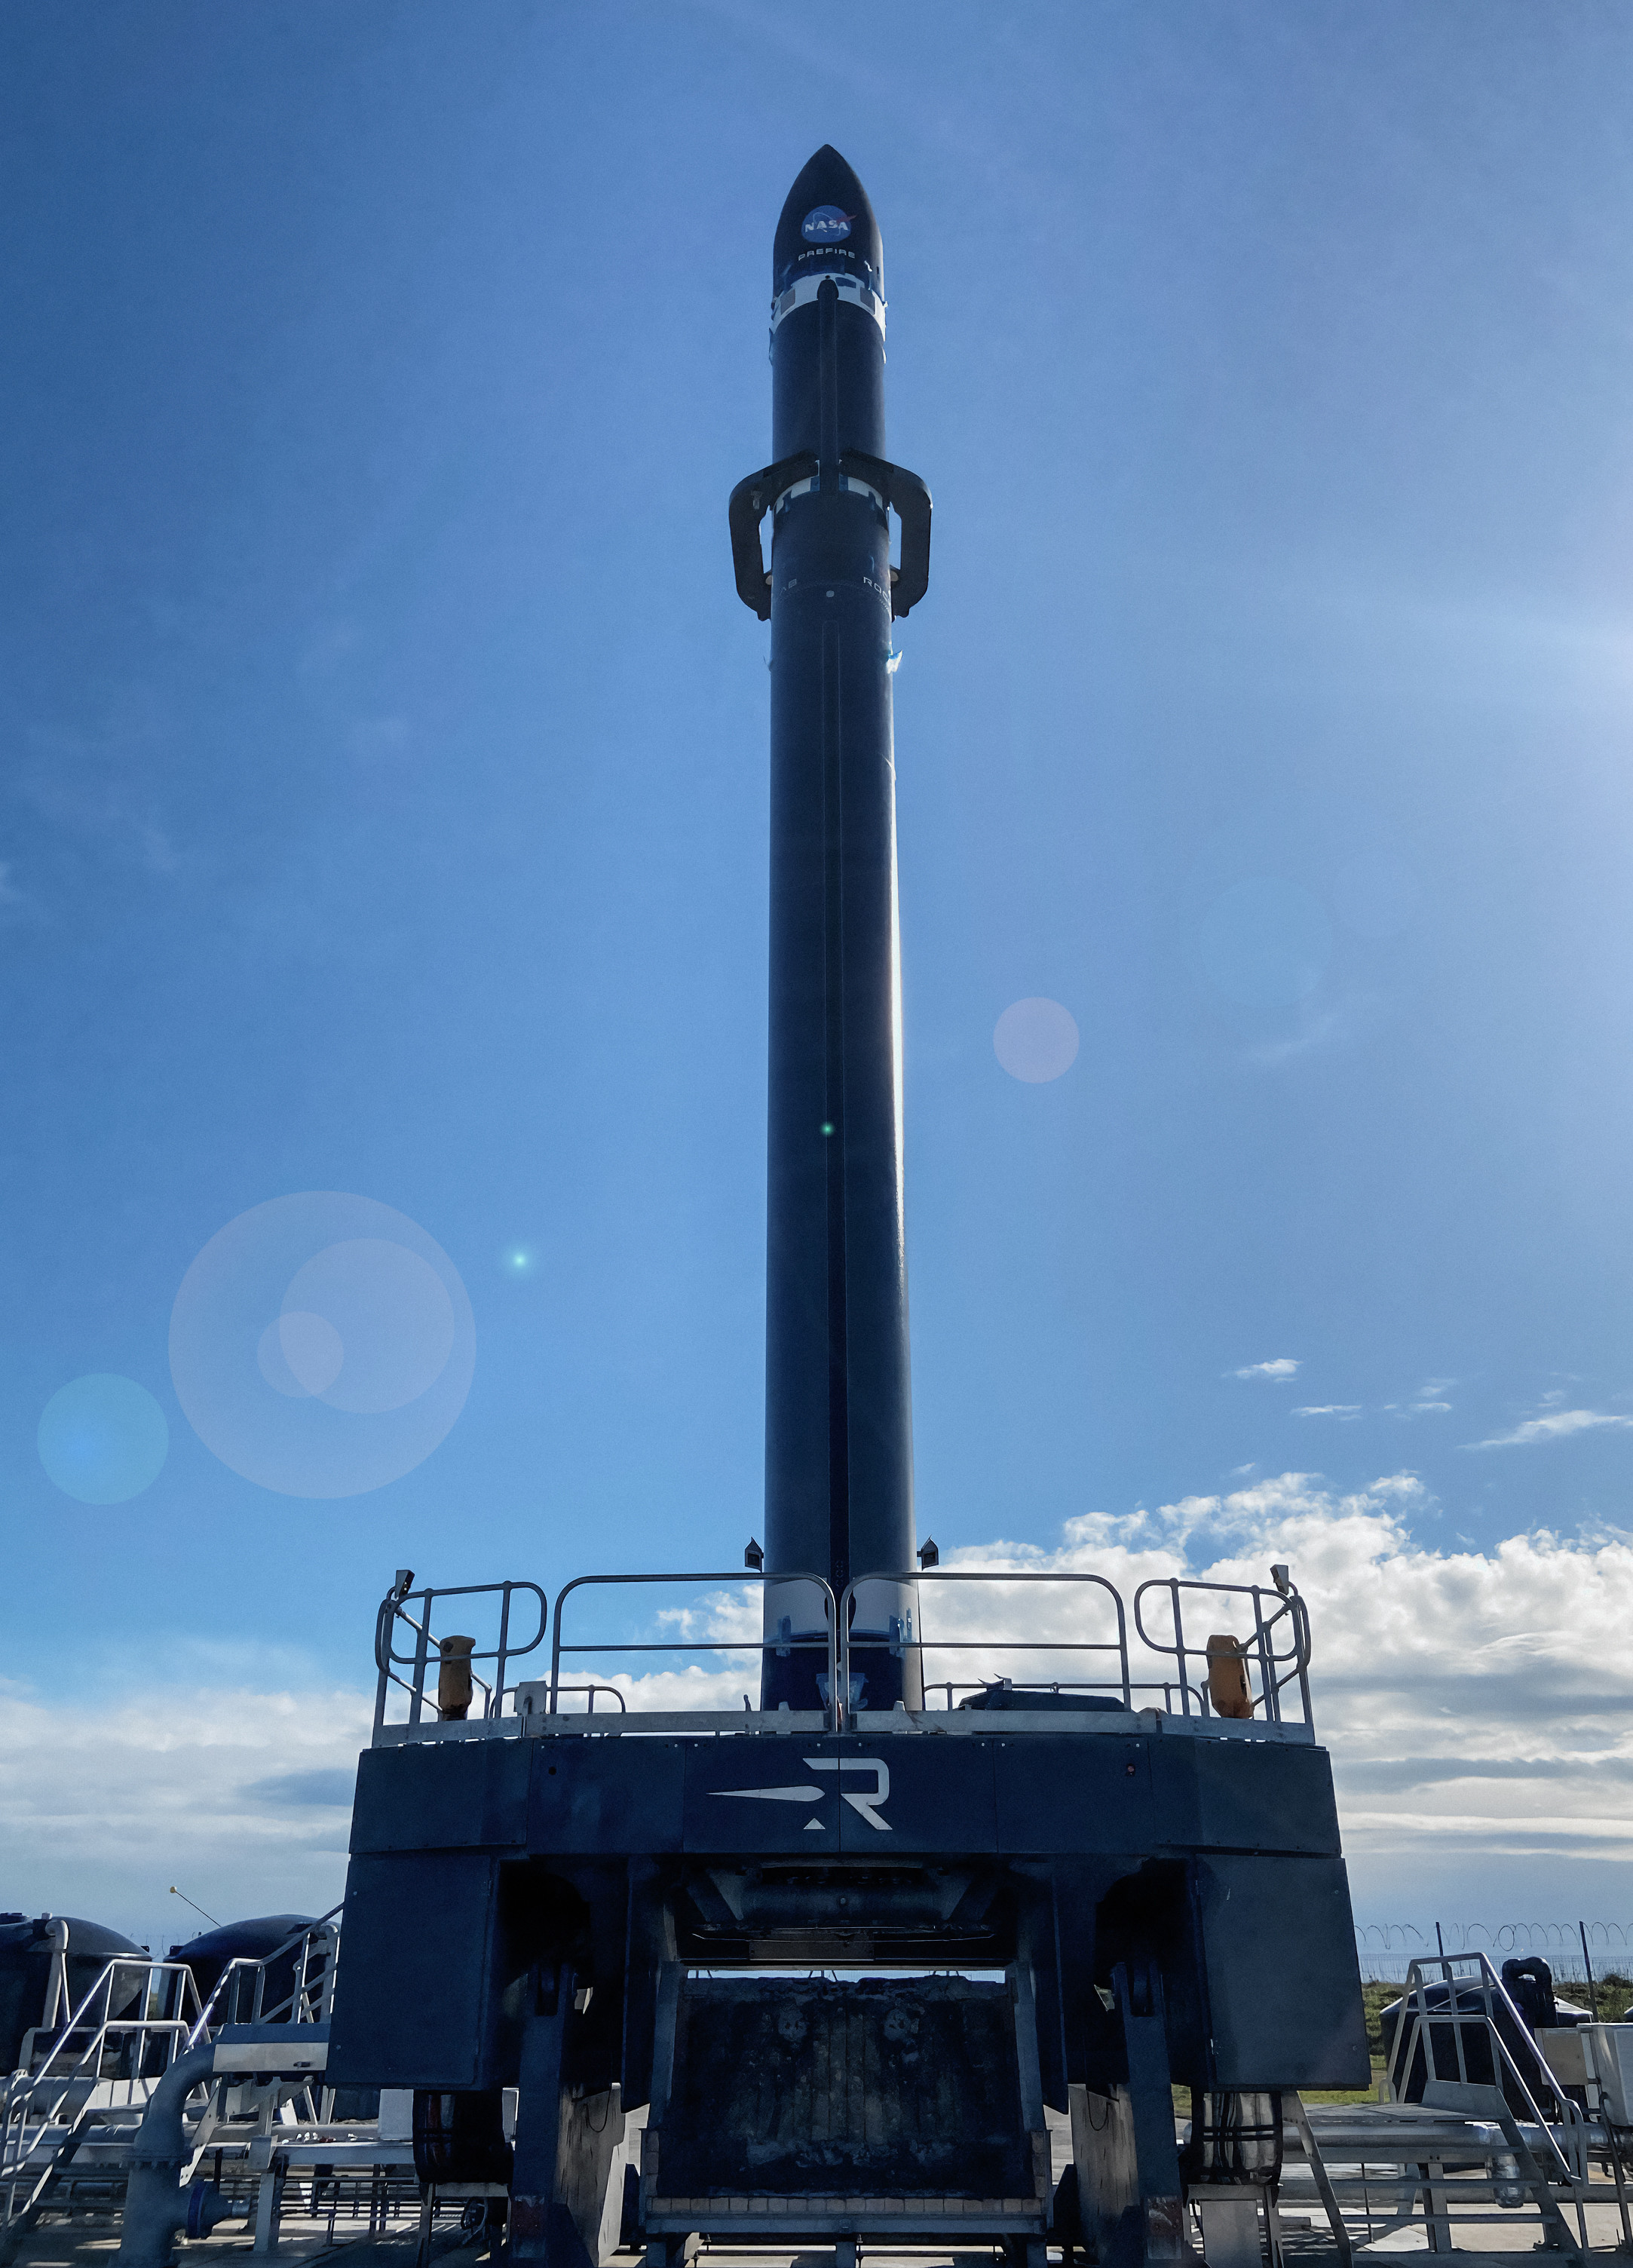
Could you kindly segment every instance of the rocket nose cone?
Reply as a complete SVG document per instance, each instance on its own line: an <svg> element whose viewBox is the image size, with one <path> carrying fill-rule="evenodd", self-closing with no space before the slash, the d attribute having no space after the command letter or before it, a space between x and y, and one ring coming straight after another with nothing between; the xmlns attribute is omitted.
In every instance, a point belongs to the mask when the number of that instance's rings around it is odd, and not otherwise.
<svg viewBox="0 0 1633 2268"><path fill-rule="evenodd" d="M876 291L882 286L882 239L868 195L853 169L838 151L826 144L806 163L789 192L776 232L773 262L773 292L778 295L798 274L822 268L849 269L869 281Z"/></svg>

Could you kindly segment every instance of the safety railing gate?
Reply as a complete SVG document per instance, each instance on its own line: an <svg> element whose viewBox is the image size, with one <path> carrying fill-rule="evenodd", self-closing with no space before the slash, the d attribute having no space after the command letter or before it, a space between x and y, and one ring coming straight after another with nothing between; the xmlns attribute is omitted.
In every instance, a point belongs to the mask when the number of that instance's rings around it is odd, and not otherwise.
<svg viewBox="0 0 1633 2268"><path fill-rule="evenodd" d="M406 1729L413 1735L426 1723L467 1723L480 1694L474 1730L497 1725L514 1689L507 1675L515 1662L541 1646L550 1619L548 1596L537 1584L524 1580L414 1589L412 1572L401 1571L377 1611L375 1653L378 1679L373 1732L377 1743L386 1727L386 1708L394 1690L407 1696ZM462 1633L435 1634L431 1624L438 1601L497 1599L498 1626L496 1644L482 1646ZM519 1594L536 1603L536 1628L519 1642L513 1629L513 1603ZM493 1663L492 1679L484 1676L475 1664ZM397 1639L406 1630L410 1642L400 1648Z"/></svg>
<svg viewBox="0 0 1633 2268"><path fill-rule="evenodd" d="M572 1580L558 1594L554 1618L549 1683L544 1694L531 1697L523 1688L520 1698L542 1700L549 1719L563 1721L559 1704L568 1687L562 1683L563 1657L673 1654L789 1656L797 1652L820 1653L825 1665L818 1682L827 1697L821 1714L832 1728L839 1724L839 1618L833 1591L824 1578L787 1571L774 1575L750 1569L673 1573L641 1572L591 1575ZM809 1587L820 1604L825 1624L820 1635L785 1629L757 1639L741 1634L704 1638L688 1633L673 1638L612 1638L568 1641L563 1638L564 1609L570 1596L590 1590L657 1585L697 1587L714 1584L765 1589L768 1586ZM720 1715L733 1729L759 1723L761 1713L747 1705L740 1719L735 1712L628 1712L607 1729L651 1728L658 1717L685 1716L699 1722ZM775 1727L779 1713L785 1723L818 1712L772 1712L769 1720Z"/></svg>

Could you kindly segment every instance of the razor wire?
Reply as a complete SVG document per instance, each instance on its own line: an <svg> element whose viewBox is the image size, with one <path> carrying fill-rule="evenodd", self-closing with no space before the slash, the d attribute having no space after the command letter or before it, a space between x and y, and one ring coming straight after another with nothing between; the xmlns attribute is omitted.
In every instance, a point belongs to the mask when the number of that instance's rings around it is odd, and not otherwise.
<svg viewBox="0 0 1633 2268"><path fill-rule="evenodd" d="M1414 1958L1434 1954L1461 1955L1482 1951L1497 1963L1506 1958L1539 1955L1547 1960L1556 1978L1585 1984L1590 1962L1596 1984L1614 1975L1633 1979L1633 1918L1627 1922L1515 1920L1495 1922L1432 1918L1426 1920L1381 1920L1355 1925L1355 1937L1362 1976L1369 1982L1398 1982Z"/></svg>

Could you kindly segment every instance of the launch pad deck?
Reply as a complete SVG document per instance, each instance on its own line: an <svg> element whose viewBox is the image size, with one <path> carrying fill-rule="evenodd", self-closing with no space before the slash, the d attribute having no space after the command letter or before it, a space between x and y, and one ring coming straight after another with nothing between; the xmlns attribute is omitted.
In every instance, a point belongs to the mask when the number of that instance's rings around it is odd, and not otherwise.
<svg viewBox="0 0 1633 2268"><path fill-rule="evenodd" d="M1015 1638L1034 1668L1089 1677L944 1682L948 1708L846 1706L866 1690L848 1637L859 1580L839 1599L817 1578L795 1579L823 1600L826 1630L747 1644L622 1622L605 1643L578 1638L581 1584L548 1602L533 1585L392 1589L379 1613L375 1742L360 1761L330 2069L339 2083L401 2087L447 2107L446 2169L464 2164L451 2124L520 2081L516 2183L532 2150L536 2255L582 2268L627 2112L649 2105L631 2205L644 2242L678 2261L686 2243L1002 2244L1035 2259L1059 2217L1048 2127L1073 2132L1074 2172L1108 2257L1175 2257L1181 2186L1170 2118L1175 2081L1214 2100L1365 2081L1368 2066L1330 1767L1310 1722L1305 1610L1284 1570L1272 1588L1161 1581L1125 1603L1101 1577L933 1569L916 1580L1003 1583L1033 1631L1062 1595L1096 1610L1045 1638ZM644 1712L607 1681L607 1655L689 1653L702 1642L730 1658L815 1650L822 1708ZM491 1644L462 1638L452 1689L439 1633L485 1609L498 1625ZM931 1640L908 1620L889 1639L919 1690ZM1215 1709L1221 1646L1228 1650L1240 1718ZM718 1572L672 1580L716 1588L756 1578ZM528 2143L528 2105L548 2108L548 2137ZM990 1658L1003 1637L945 1641ZM526 1672L549 1637L548 1677ZM406 1946L437 1949L404 1971Z"/></svg>

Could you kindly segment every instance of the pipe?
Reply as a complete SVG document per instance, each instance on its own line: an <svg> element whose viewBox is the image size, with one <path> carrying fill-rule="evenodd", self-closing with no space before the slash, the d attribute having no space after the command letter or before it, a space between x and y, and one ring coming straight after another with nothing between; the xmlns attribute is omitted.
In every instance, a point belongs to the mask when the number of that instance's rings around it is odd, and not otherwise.
<svg viewBox="0 0 1633 2268"><path fill-rule="evenodd" d="M216 2048L212 2042L188 2051L172 2062L151 2096L135 2140L129 2165L117 2268L170 2268L174 2257L173 2237L186 2217L187 2201L180 2188L180 2173L188 2154L182 2117L185 2102L196 2083L212 2075Z"/></svg>

